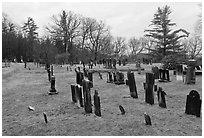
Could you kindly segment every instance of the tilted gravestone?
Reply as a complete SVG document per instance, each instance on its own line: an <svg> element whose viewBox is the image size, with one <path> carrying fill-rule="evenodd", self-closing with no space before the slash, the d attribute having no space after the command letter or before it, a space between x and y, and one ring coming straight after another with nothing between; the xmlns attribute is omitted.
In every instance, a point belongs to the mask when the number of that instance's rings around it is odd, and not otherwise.
<svg viewBox="0 0 204 138"><path fill-rule="evenodd" d="M136 85L134 74L133 72L128 71L127 75L128 79L128 84L130 92L131 97L136 98L138 98L137 90Z"/></svg>
<svg viewBox="0 0 204 138"><path fill-rule="evenodd" d="M58 94L58 93L55 88L55 76L51 76L51 85L50 89L48 93L49 95Z"/></svg>
<svg viewBox="0 0 204 138"><path fill-rule="evenodd" d="M159 87L157 92L158 102L160 107L165 108L166 108L166 102L165 97L166 93L163 91L161 87Z"/></svg>
<svg viewBox="0 0 204 138"><path fill-rule="evenodd" d="M125 113L125 112L124 108L120 105L119 104L119 108L120 110L122 115L126 114Z"/></svg>
<svg viewBox="0 0 204 138"><path fill-rule="evenodd" d="M85 79L82 81L83 90L84 104L84 108L86 113L92 113L92 108L91 97L90 84L91 82L89 80Z"/></svg>
<svg viewBox="0 0 204 138"><path fill-rule="evenodd" d="M94 103L95 115L100 116L101 116L101 109L100 102L100 98L98 94L98 92L99 91L95 90L94 99Z"/></svg>
<svg viewBox="0 0 204 138"><path fill-rule="evenodd" d="M200 117L201 109L201 101L199 93L195 90L193 90L188 94L190 95L187 95L186 103L186 107L185 112L186 114L197 115L195 116Z"/></svg>
<svg viewBox="0 0 204 138"><path fill-rule="evenodd" d="M151 105L154 104L154 95L153 91L154 81L154 74L152 73L146 73L146 77L145 90L145 102L151 104Z"/></svg>

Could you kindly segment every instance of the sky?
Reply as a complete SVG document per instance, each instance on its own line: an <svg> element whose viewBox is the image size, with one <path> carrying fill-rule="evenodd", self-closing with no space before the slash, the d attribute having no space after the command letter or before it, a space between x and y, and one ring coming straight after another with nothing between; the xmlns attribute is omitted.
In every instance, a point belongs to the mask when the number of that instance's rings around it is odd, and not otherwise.
<svg viewBox="0 0 204 138"><path fill-rule="evenodd" d="M5 12L12 21L18 25L23 26L23 24L27 19L28 17L32 17L39 28L38 30L39 36L47 35L44 28L49 25L47 24L52 24L51 16L56 15L62 12L62 10L68 11L72 11L77 14L80 14L86 17L89 17L104 21L110 28L111 34L115 37L119 36L124 37L128 39L132 37L143 37L145 29L149 29L149 26L153 18L153 16L156 12L158 7L162 7L168 4L171 8L172 12L170 15L170 19L177 24L176 29L182 28L186 30L192 34L194 33L194 28L196 23L199 18L198 16L201 12L201 7L198 6L198 2L136 2L90 2L41 2L2 2L2 12Z"/></svg>

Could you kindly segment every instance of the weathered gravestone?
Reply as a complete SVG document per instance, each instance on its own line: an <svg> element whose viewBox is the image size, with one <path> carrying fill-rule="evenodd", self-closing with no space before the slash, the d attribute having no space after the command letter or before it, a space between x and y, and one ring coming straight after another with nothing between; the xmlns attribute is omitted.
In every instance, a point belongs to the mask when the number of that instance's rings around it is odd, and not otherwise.
<svg viewBox="0 0 204 138"><path fill-rule="evenodd" d="M76 97L76 92L75 85L71 85L71 90L72 98L72 102L75 103L77 102Z"/></svg>
<svg viewBox="0 0 204 138"><path fill-rule="evenodd" d="M151 105L154 104L154 95L153 91L154 81L154 74L152 73L146 73L146 77L145 90L145 102L151 104Z"/></svg>
<svg viewBox="0 0 204 138"><path fill-rule="evenodd" d="M43 112L44 119L46 124L48 123L47 116L45 112Z"/></svg>
<svg viewBox="0 0 204 138"><path fill-rule="evenodd" d="M95 115L100 116L101 116L101 110L100 101L100 97L98 96L98 92L99 91L95 90L94 97L94 103Z"/></svg>
<svg viewBox="0 0 204 138"><path fill-rule="evenodd" d="M185 112L186 114L197 115L195 116L200 117L201 109L201 101L200 96L198 92L194 90L192 90L189 94L188 96L187 94L186 107Z"/></svg>
<svg viewBox="0 0 204 138"><path fill-rule="evenodd" d="M196 60L193 59L188 61L188 65L186 75L186 84L195 84L196 80L195 71L196 62L197 64Z"/></svg>
<svg viewBox="0 0 204 138"><path fill-rule="evenodd" d="M119 104L119 108L120 110L122 115L126 114L125 113L125 112L124 108L120 105Z"/></svg>
<svg viewBox="0 0 204 138"><path fill-rule="evenodd" d="M178 81L182 81L183 79L183 66L181 64L177 64L179 65L176 65L176 70L175 74L176 72L175 76L176 74L176 78Z"/></svg>
<svg viewBox="0 0 204 138"><path fill-rule="evenodd" d="M80 85L82 85L82 81L84 78L83 74L80 70L80 68L78 68L78 72L75 68L76 76L76 83Z"/></svg>
<svg viewBox="0 0 204 138"><path fill-rule="evenodd" d="M78 83L77 85L76 83L75 88L76 100L79 106L82 107L83 107L83 103L82 92L82 85L81 87Z"/></svg>
<svg viewBox="0 0 204 138"><path fill-rule="evenodd" d="M92 72L88 72L88 80L92 82L90 85L90 88L93 88L93 73Z"/></svg>
<svg viewBox="0 0 204 138"><path fill-rule="evenodd" d="M120 85L121 84L125 84L124 79L124 74L121 72L116 72L115 75L115 84Z"/></svg>
<svg viewBox="0 0 204 138"><path fill-rule="evenodd" d="M112 73L110 72L108 72L107 77L107 83L112 83L113 82Z"/></svg>
<svg viewBox="0 0 204 138"><path fill-rule="evenodd" d="M135 98L139 98L138 97L137 91L136 84L134 76L134 73L130 71L128 71L127 74L127 78L128 78L127 82L129 87L131 97Z"/></svg>
<svg viewBox="0 0 204 138"><path fill-rule="evenodd" d="M158 102L160 107L165 108L166 108L166 102L165 97L166 93L163 91L161 87L159 87L157 92Z"/></svg>
<svg viewBox="0 0 204 138"><path fill-rule="evenodd" d="M152 125L150 116L145 112L144 114L145 120L146 125Z"/></svg>
<svg viewBox="0 0 204 138"><path fill-rule="evenodd" d="M159 68L157 66L153 66L155 67L152 67L152 73L154 74L154 78L157 79L159 79Z"/></svg>
<svg viewBox="0 0 204 138"><path fill-rule="evenodd" d="M91 97L90 84L91 82L89 80L85 79L82 81L83 90L84 104L84 108L86 113L92 113L92 108Z"/></svg>
<svg viewBox="0 0 204 138"><path fill-rule="evenodd" d="M51 76L51 85L50 89L48 93L49 95L58 94L58 93L55 88L55 76Z"/></svg>
<svg viewBox="0 0 204 138"><path fill-rule="evenodd" d="M84 76L88 77L88 71L84 68L83 67Z"/></svg>
<svg viewBox="0 0 204 138"><path fill-rule="evenodd" d="M160 77L159 82L170 82L169 70L167 69L159 69L159 72L160 76L159 74Z"/></svg>

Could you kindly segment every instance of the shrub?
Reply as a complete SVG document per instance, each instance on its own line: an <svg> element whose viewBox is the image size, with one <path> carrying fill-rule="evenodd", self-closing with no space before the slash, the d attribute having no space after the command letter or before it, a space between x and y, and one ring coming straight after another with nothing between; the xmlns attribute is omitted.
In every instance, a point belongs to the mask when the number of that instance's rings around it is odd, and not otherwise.
<svg viewBox="0 0 204 138"><path fill-rule="evenodd" d="M60 54L57 54L55 57L55 61L57 64L61 64L68 63L68 61L70 54L68 53L64 53Z"/></svg>
<svg viewBox="0 0 204 138"><path fill-rule="evenodd" d="M176 65L180 63L185 63L186 61L186 57L181 55L180 55L170 54L172 55L168 55L164 57L161 61L162 64L163 62L164 68L171 69L169 70L175 69Z"/></svg>

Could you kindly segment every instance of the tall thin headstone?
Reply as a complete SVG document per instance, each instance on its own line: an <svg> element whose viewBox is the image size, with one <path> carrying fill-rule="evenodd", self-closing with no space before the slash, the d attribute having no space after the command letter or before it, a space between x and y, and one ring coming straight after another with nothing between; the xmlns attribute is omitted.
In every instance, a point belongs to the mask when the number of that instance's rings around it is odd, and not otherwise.
<svg viewBox="0 0 204 138"><path fill-rule="evenodd" d="M152 73L146 73L146 77L145 90L145 102L151 104L151 105L154 104L154 95L153 91L154 83L154 74Z"/></svg>
<svg viewBox="0 0 204 138"><path fill-rule="evenodd" d="M127 75L128 79L128 84L130 92L131 97L136 98L138 98L137 90L136 85L134 74L133 72L128 71Z"/></svg>
<svg viewBox="0 0 204 138"><path fill-rule="evenodd" d="M166 93L163 91L161 87L159 87L157 92L158 102L160 107L165 108L166 108L166 102L165 97Z"/></svg>
<svg viewBox="0 0 204 138"><path fill-rule="evenodd" d="M95 114L95 115L100 116L101 116L101 109L100 102L100 98L98 94L98 92L99 91L95 90L94 97L94 106L95 112L94 110Z"/></svg>
<svg viewBox="0 0 204 138"><path fill-rule="evenodd" d="M55 88L55 76L51 76L51 85L50 89L48 93L49 95L58 94L58 93Z"/></svg>
<svg viewBox="0 0 204 138"><path fill-rule="evenodd" d="M91 96L90 85L90 81L86 79L85 78L82 82L83 89L84 101L84 108L86 113L92 113L92 109Z"/></svg>
<svg viewBox="0 0 204 138"><path fill-rule="evenodd" d="M71 90L72 98L72 102L75 103L77 102L76 98L76 94L75 90L76 92L75 85L71 85Z"/></svg>

